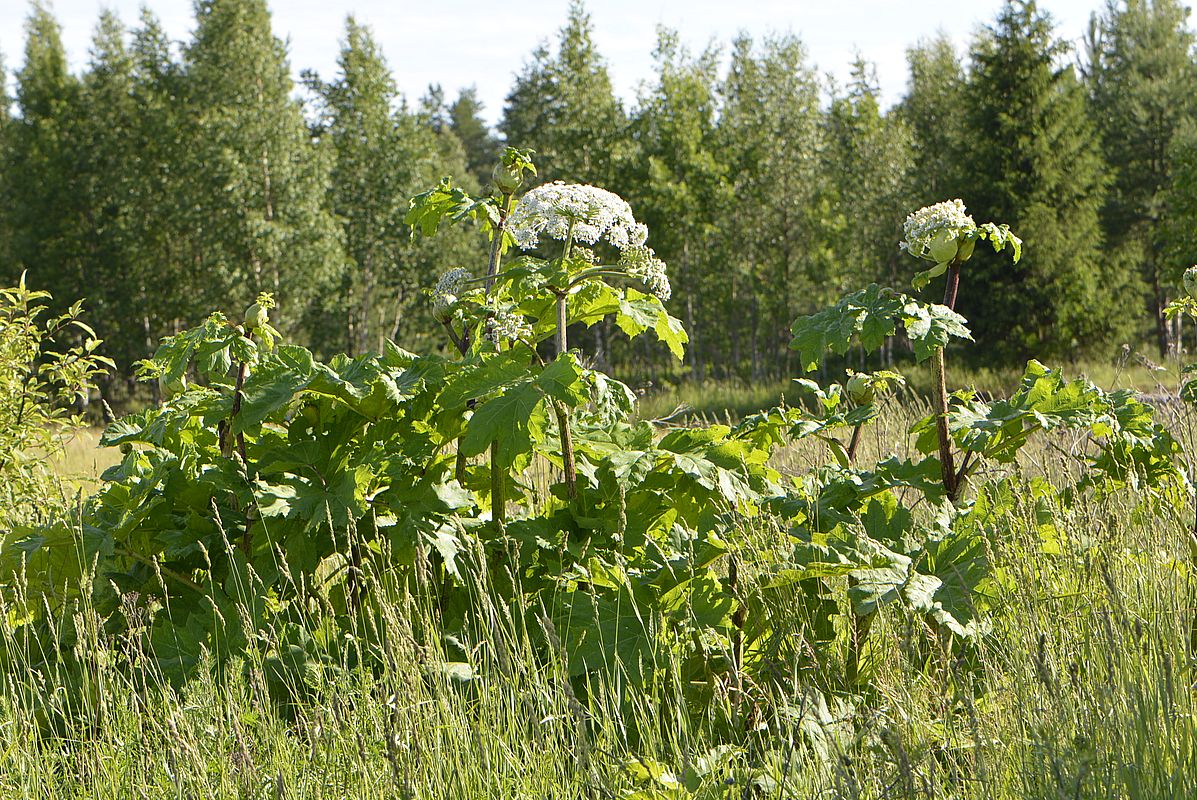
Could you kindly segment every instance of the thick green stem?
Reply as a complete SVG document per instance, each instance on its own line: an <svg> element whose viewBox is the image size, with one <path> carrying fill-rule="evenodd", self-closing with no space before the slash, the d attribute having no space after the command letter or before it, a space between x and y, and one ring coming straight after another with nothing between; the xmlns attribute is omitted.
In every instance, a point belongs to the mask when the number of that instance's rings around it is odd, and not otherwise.
<svg viewBox="0 0 1197 800"><path fill-rule="evenodd" d="M468 459L461 450L460 445L456 455L454 470L454 479L464 484L466 477L466 470L468 463Z"/></svg>
<svg viewBox="0 0 1197 800"><path fill-rule="evenodd" d="M1196 521L1194 527L1190 532L1189 548L1190 556L1191 574L1197 573L1197 523ZM1196 609L1190 622L1189 651L1190 660L1197 658L1197 611Z"/></svg>
<svg viewBox="0 0 1197 800"><path fill-rule="evenodd" d="M875 611L861 617L853 612L850 621L849 641L846 668L848 682L850 686L858 686L860 679L860 668L863 649L876 613ZM849 464L854 463L861 438L864 424L858 424L854 428L847 451ZM849 576L848 581L850 587L856 586L859 582L857 578Z"/></svg>
<svg viewBox="0 0 1197 800"><path fill-rule="evenodd" d="M511 212L514 198L513 194L504 194L499 221L495 228L492 240L485 285L488 294L492 289L501 263L503 248L503 242L508 218Z"/></svg>
<svg viewBox="0 0 1197 800"><path fill-rule="evenodd" d="M862 437L863 424L859 424L854 427L847 451L847 456L849 464L853 463Z"/></svg>
<svg viewBox="0 0 1197 800"><path fill-rule="evenodd" d="M244 386L248 373L248 362L242 361L238 365L230 417L222 423L219 434L219 442L222 456L229 459L232 455L235 441L237 451L243 464L247 464L247 451L243 432L232 433L242 407ZM254 508L247 512L241 545L248 558L252 545L251 528L255 520ZM244 337L252 342L252 338L247 332Z"/></svg>
<svg viewBox="0 0 1197 800"><path fill-rule="evenodd" d="M234 438L239 446L239 452L244 461L245 456L244 447L244 440L242 435L231 436L233 427L241 409L244 384L247 376L248 368L247 362L240 362L238 366L231 410L226 426L221 430L220 443L221 455L226 458L230 458L233 451Z"/></svg>
<svg viewBox="0 0 1197 800"><path fill-rule="evenodd" d="M151 568L159 571L164 575L171 578L186 587L202 595L206 593L204 587L182 574L164 565L156 559L149 558L133 550L118 547L114 547L112 552L116 555L129 558L137 561Z"/></svg>
<svg viewBox="0 0 1197 800"><path fill-rule="evenodd" d="M948 424L948 399L944 348L938 348L931 359L936 383L934 399L936 415L936 425L943 486L949 499L954 501L958 498L959 487L952 449L952 441ZM944 305L954 310L958 291L960 267L958 263L953 262L948 269L944 300Z"/></svg>
<svg viewBox="0 0 1197 800"><path fill-rule="evenodd" d="M932 358L936 388L934 398L936 417L936 425L943 486L949 498L954 500L956 496L956 477L952 444L947 418L948 410L948 398L946 386L945 358L943 348L938 348Z"/></svg>
<svg viewBox="0 0 1197 800"><path fill-rule="evenodd" d="M506 501L505 494L504 473L499 467L500 446L497 440L490 444L490 465L492 518L500 531L505 527L506 517Z"/></svg>
<svg viewBox="0 0 1197 800"><path fill-rule="evenodd" d="M860 682L862 658L865 643L876 615L875 611L863 616L856 615L853 611L846 668L848 686L858 686ZM849 586L855 586L860 581L849 576Z"/></svg>
<svg viewBox="0 0 1197 800"><path fill-rule="evenodd" d="M507 221L512 209L514 198L513 193L505 193L500 211L499 220L494 229L486 274L485 289L488 294L492 291L501 262L503 253L503 244ZM492 500L492 516L500 527L504 526L506 507L503 476L498 474L499 450L499 443L495 441L490 444L490 457ZM455 466L455 475L460 483L464 478L466 463L466 458L459 452ZM468 348L468 330L462 337L462 355Z"/></svg>
<svg viewBox="0 0 1197 800"><path fill-rule="evenodd" d="M568 410L562 402L555 401L554 406L559 429L564 476L568 495L571 500L577 497L576 463L572 438L572 431ZM557 321L556 344L559 357L568 351L567 332L567 295L565 291L560 291L556 298Z"/></svg>
<svg viewBox="0 0 1197 800"><path fill-rule="evenodd" d="M567 332L567 294L563 291L557 294L556 300L557 326L555 342L558 357L568 351Z"/></svg>
<svg viewBox="0 0 1197 800"><path fill-rule="evenodd" d="M732 616L734 631L732 638L732 653L733 673L738 691L736 697L737 705L743 694L742 690L743 642L743 632L747 617L747 608L740 597L740 585L739 578L740 564L738 553L732 552L729 557L727 589L732 601L736 606Z"/></svg>

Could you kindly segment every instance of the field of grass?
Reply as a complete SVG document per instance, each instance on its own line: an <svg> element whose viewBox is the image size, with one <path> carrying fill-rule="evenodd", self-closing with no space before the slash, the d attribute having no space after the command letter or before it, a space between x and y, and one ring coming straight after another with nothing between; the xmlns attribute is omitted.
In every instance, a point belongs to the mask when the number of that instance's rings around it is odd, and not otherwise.
<svg viewBox="0 0 1197 800"><path fill-rule="evenodd" d="M120 452L115 448L106 448L98 446L102 428L86 428L76 432L65 443L63 451L55 460L55 469L62 476L75 482L83 488L94 487L96 479L106 468L120 461Z"/></svg>
<svg viewBox="0 0 1197 800"><path fill-rule="evenodd" d="M735 381L683 382L649 391L642 399L639 414L646 419L689 419L724 422L776 405L783 399L796 400L800 395L790 379L763 382ZM1118 361L1092 361L1065 367L1066 377L1084 377L1106 389L1130 388L1155 398L1175 393L1180 384L1181 364L1174 359L1158 365L1142 355L1135 354ZM1023 370L1015 368L972 368L953 365L950 376L954 385L974 388L981 392L1009 394L1018 386ZM908 382L907 392L918 397L927 397L933 385L931 368L926 364L916 366L904 365L901 370Z"/></svg>
<svg viewBox="0 0 1197 800"><path fill-rule="evenodd" d="M368 623L384 633L386 670L369 673L331 662L309 675L309 693L297 704L278 705L285 674L273 660L256 657L179 690L133 668L141 654L105 633L99 614L86 606L56 621L54 638L76 656L47 674L29 670L41 654L4 625L5 691L0 700L0 797L26 798L831 798L1176 798L1197 796L1197 666L1192 648L1195 587L1189 561L1194 543L1189 508L1145 518L1131 494L1093 501L1072 513L1046 516L1031 503L989 542L1002 579L994 597L990 631L964 659L946 660L924 645L918 617L896 611L880 616L867 653L869 688L863 695L825 689L843 683L843 649L825 660L777 657L774 682L714 686L716 701L702 714L687 713L680 683L684 667L670 649L655 654L656 694L639 693L615 674L583 691L567 678L563 658L538 656L531 639L554 631L528 632L516 620L537 618L536 610L502 608L483 576L472 589L481 612L460 640L439 648L414 633L439 627L440 615L379 575L370 590L384 599ZM863 446L874 451L898 439L920 408L894 403ZM1028 481L1064 468L1052 441L1024 452L1023 471ZM804 444L779 453L778 468L797 475L824 457ZM68 463L71 474L94 472L106 461L81 438ZM1195 445L1190 419L1179 414L1168 421L1188 449ZM758 566L769 557L768 536L761 532ZM748 555L741 581L753 581L754 555ZM454 662L457 647L466 652L468 665ZM482 565L484 554L463 554Z"/></svg>

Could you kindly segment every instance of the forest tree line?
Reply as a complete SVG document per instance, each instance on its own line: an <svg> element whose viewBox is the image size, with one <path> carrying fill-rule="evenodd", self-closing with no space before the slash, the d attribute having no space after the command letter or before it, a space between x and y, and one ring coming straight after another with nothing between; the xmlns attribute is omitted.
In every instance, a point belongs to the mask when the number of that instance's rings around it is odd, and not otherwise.
<svg viewBox="0 0 1197 800"><path fill-rule="evenodd" d="M534 50L507 96L497 131L489 129L473 89L451 100L436 86L416 102L402 97L369 27L348 18L335 75L304 74L298 87L264 0L197 0L194 33L186 43L171 42L149 10L130 28L109 11L100 16L83 73L70 72L55 17L40 1L31 6L14 97L0 96L0 279L11 284L22 273L64 303L85 297L90 319L123 372L117 395L134 362L151 354L160 338L193 324L215 308L236 315L262 290L276 293L284 331L323 354L377 349L389 338L414 351L439 342L424 290L448 267L485 264L484 246L466 233L412 240L403 221L410 197L449 175L470 191L484 190L503 144L534 149L540 179L592 183L622 194L653 232L650 244L669 265L674 291L669 307L690 331L686 376L759 380L795 374L788 330L794 318L870 281L906 286L909 278L897 247L905 214L923 205L960 196L978 222L1006 221L1028 244L1016 267L988 253L976 254L960 306L990 362L1027 357L1111 357L1123 342L1169 353L1185 333L1162 317L1183 269L1197 261L1197 60L1187 9L1176 0L1113 0L1094 15L1081 47L1069 45L1033 1L1011 0L960 54L946 38L928 38L908 50L908 89L899 104L884 108L873 67L861 57L844 85L823 76L795 35L739 36L695 51L663 28L654 53L655 70L629 105L616 96L584 7L575 2L557 38ZM665 351L627 343L598 325L586 338L588 353L610 366L644 376L671 369Z"/></svg>

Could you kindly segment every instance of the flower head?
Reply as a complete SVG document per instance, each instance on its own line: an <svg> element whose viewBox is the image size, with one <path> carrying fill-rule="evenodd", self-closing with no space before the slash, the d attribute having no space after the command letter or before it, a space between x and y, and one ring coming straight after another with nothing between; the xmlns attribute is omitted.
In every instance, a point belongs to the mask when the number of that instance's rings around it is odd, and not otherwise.
<svg viewBox="0 0 1197 800"><path fill-rule="evenodd" d="M972 238L966 240L967 253L962 251L960 246L967 235L975 231L978 227L960 199L956 199L921 208L907 217L903 229L905 238L899 247L917 257L941 263L950 261L960 255L962 261L971 255Z"/></svg>
<svg viewBox="0 0 1197 800"><path fill-rule="evenodd" d="M542 236L563 241L571 235L575 241L592 246L604 238L619 250L642 245L647 237L647 227L635 220L629 204L617 195L604 189L584 184L566 184L559 181L534 188L522 197L509 219L510 228L520 248L526 250L536 246Z"/></svg>
<svg viewBox="0 0 1197 800"><path fill-rule="evenodd" d="M445 319L450 309L457 301L465 282L471 278L470 273L462 268L454 268L443 274L438 280L433 293L433 314L439 320Z"/></svg>
<svg viewBox="0 0 1197 800"><path fill-rule="evenodd" d="M618 266L631 276L642 281L650 293L663 302L671 297L671 286L666 271L666 266L650 247L641 246L624 249L621 253Z"/></svg>
<svg viewBox="0 0 1197 800"><path fill-rule="evenodd" d="M497 345L505 341L513 341L531 338L533 332L531 327L522 315L501 309L496 311L486 320L485 331L486 338Z"/></svg>

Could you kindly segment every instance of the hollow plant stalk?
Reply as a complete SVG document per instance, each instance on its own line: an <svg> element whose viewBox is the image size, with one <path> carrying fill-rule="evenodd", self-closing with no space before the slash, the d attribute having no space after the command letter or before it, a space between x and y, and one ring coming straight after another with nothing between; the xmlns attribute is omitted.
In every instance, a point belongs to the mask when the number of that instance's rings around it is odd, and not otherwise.
<svg viewBox="0 0 1197 800"><path fill-rule="evenodd" d="M943 486L949 499L955 501L958 495L959 487L963 480L963 475L959 480L955 468L951 437L948 425L948 398L944 347L936 348L932 358L934 377L936 385L934 399L936 415L936 425ZM943 304L951 310L955 307L959 283L960 265L953 260L947 271L947 281Z"/></svg>
<svg viewBox="0 0 1197 800"><path fill-rule="evenodd" d="M860 617L853 611L851 615L847 657L846 658L846 678L849 686L858 686L860 678L860 667L864 645L870 631L876 611ZM858 424L854 427L847 453L849 466L854 463L864 424ZM849 574L848 584L850 588L858 585L859 580Z"/></svg>
<svg viewBox="0 0 1197 800"><path fill-rule="evenodd" d="M558 400L553 403L559 430L564 477L568 496L572 501L577 498L576 463L572 435L571 423L568 411L564 404ZM567 310L568 286L556 292L556 316L557 320L556 341L557 356L560 357L568 351L567 331L568 323ZM568 259L571 255L573 239L573 227L572 222L564 244L563 259Z"/></svg>
<svg viewBox="0 0 1197 800"><path fill-rule="evenodd" d="M242 407L244 387L248 374L249 365L245 360L238 363L230 416L220 427L219 442L223 458L231 458L235 445L243 464L247 462L247 455L244 434L238 431L234 436L233 431ZM252 545L251 528L254 521L254 509L250 508L247 513L241 546L246 554L250 552ZM251 332L247 331L240 334L252 343L253 339Z"/></svg>
<svg viewBox="0 0 1197 800"><path fill-rule="evenodd" d="M571 500L576 499L577 495L576 465L571 424L568 411L563 403L557 399L554 403L555 415L558 423L562 453L564 477L568 496ZM556 298L557 318L557 333L556 338L557 352L559 356L568 350L566 330L567 324L567 296L565 292L559 292Z"/></svg>
<svg viewBox="0 0 1197 800"><path fill-rule="evenodd" d="M485 284L487 295L492 291L501 262L503 251L503 242L507 221L512 209L514 198L513 193L504 193L498 222L492 239ZM506 503L504 473L499 469L500 447L498 440L491 442L489 450L492 511L492 518L499 528L504 528L506 519ZM463 458L459 453L459 460Z"/></svg>

